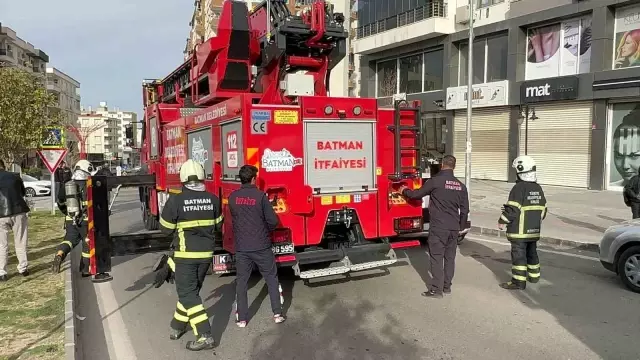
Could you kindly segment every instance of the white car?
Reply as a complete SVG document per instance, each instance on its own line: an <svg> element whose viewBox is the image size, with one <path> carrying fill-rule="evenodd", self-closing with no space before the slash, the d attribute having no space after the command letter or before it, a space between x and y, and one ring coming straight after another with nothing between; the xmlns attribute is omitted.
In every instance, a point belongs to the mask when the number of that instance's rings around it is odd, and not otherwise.
<svg viewBox="0 0 640 360"><path fill-rule="evenodd" d="M50 195L51 191L51 182L44 180L39 180L31 176L22 173L21 177L24 183L26 191L26 196L29 197L42 196L46 196Z"/></svg>

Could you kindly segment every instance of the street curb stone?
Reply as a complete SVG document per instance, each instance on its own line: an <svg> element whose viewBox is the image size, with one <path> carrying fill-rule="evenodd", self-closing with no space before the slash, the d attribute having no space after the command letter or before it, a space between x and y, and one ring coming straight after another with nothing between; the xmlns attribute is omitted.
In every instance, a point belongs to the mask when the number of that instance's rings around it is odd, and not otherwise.
<svg viewBox="0 0 640 360"><path fill-rule="evenodd" d="M555 245L573 248L586 251L599 252L599 244L595 243L589 243L557 238L551 237L542 236L539 241L546 244ZM505 233L506 232L495 229L477 226L472 226L470 232L470 233L488 236L501 238L507 241Z"/></svg>
<svg viewBox="0 0 640 360"><path fill-rule="evenodd" d="M65 318L64 329L65 334L64 338L65 360L82 360L78 348L78 333L76 327L76 311L75 313L76 300L75 296L77 292L76 290L77 282L77 271L73 271L75 261L73 261L75 250L68 255L64 264L65 298L64 314Z"/></svg>

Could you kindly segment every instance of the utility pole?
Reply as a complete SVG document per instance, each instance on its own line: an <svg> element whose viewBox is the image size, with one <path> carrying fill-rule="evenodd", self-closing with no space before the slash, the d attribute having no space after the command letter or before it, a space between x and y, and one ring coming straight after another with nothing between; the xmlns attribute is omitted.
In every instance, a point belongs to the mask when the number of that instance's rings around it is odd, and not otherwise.
<svg viewBox="0 0 640 360"><path fill-rule="evenodd" d="M473 44L474 36L473 32L474 14L474 9L473 2L476 0L469 0L469 10L470 14L469 27L468 52L468 67L467 74L468 78L467 101L466 141L465 166L465 184L470 195L471 171L471 162L472 140L471 134L472 130L472 109L473 87L472 89L473 81Z"/></svg>

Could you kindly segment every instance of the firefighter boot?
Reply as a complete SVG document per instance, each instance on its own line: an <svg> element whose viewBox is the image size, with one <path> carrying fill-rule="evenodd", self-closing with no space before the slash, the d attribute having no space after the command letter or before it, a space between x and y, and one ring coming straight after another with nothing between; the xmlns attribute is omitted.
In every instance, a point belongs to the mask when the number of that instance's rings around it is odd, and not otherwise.
<svg viewBox="0 0 640 360"><path fill-rule="evenodd" d="M170 330L170 334L169 336L170 340L177 340L181 338L187 331L186 329L175 329L171 328Z"/></svg>
<svg viewBox="0 0 640 360"><path fill-rule="evenodd" d="M503 283L502 284L501 282L500 287L507 290L525 290L526 288L526 282L520 283L518 283L511 281Z"/></svg>
<svg viewBox="0 0 640 360"><path fill-rule="evenodd" d="M56 274L60 272L61 266L64 261L65 257L63 252L62 251L58 251L58 252L55 256L54 254L54 258L52 262L52 272Z"/></svg>
<svg viewBox="0 0 640 360"><path fill-rule="evenodd" d="M215 347L215 342L211 334L205 333L200 336L196 341L187 341L186 348L191 351L199 351L203 350L212 349Z"/></svg>

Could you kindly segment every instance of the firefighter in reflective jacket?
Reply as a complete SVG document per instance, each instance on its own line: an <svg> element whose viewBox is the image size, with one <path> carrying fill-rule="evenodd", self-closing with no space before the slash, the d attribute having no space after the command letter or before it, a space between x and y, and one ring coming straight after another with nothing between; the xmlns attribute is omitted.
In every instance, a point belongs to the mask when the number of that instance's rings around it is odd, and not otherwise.
<svg viewBox="0 0 640 360"><path fill-rule="evenodd" d="M166 260L164 273L175 281L178 298L177 306L171 324L170 339L177 340L188 331L189 324L197 340L187 342L186 349L194 351L211 349L215 346L208 317L199 294L206 274L212 264L215 237L220 229L223 218L218 197L205 191L204 181L205 175L203 167L193 160L189 159L180 167L180 179L183 184L182 193L170 195L162 211L160 219L161 230L174 238L173 244L174 254Z"/></svg>
<svg viewBox="0 0 640 360"><path fill-rule="evenodd" d="M547 213L546 200L543 190L537 182L535 161L529 156L524 155L515 159L512 166L516 169L518 180L510 192L508 202L504 205L499 221L499 226L502 230L506 225L506 235L511 244L512 270L512 281L500 284L502 288L510 290L522 290L526 288L527 281L534 283L538 282L540 278L540 265L536 247L538 241L540 237L541 224Z"/></svg>
<svg viewBox="0 0 640 360"><path fill-rule="evenodd" d="M60 272L61 265L66 257L76 245L82 242L82 259L80 265L80 270L83 277L90 276L89 269L89 263L90 257L88 240L87 236L88 232L88 221L86 191L86 180L90 177L94 170L90 162L86 160L79 160L75 165L71 180L61 186L57 195L57 205L60 210L65 216L65 234L64 239L57 247L52 266L54 274Z"/></svg>

